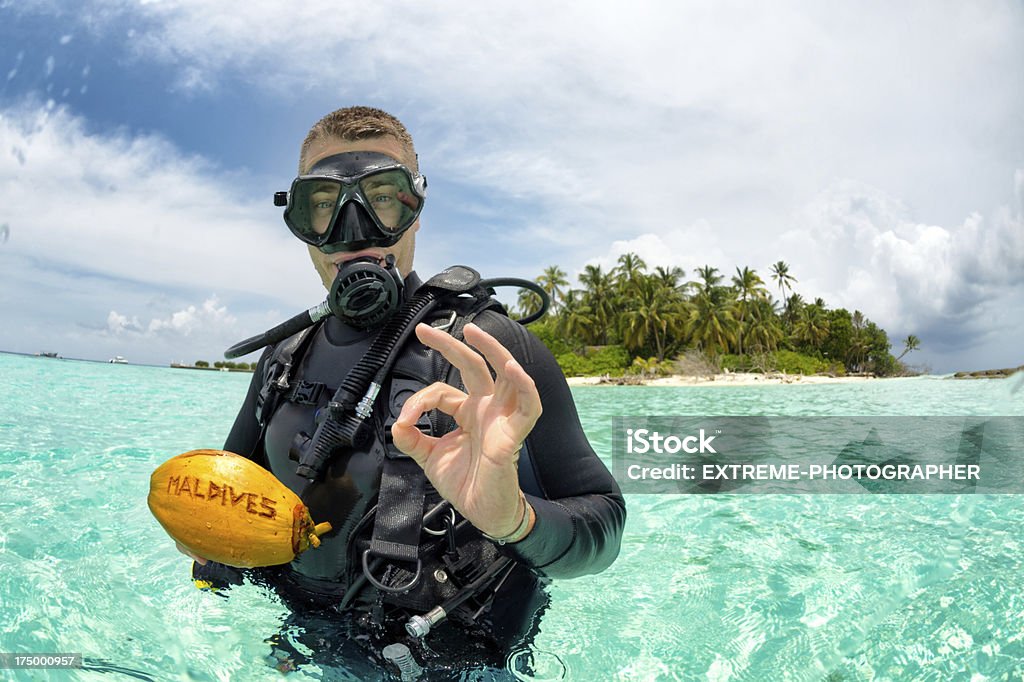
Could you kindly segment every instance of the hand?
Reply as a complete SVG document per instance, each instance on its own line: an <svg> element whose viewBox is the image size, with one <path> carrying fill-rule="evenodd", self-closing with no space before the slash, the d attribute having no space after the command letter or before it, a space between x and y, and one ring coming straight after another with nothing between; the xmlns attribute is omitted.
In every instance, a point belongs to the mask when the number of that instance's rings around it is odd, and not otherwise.
<svg viewBox="0 0 1024 682"><path fill-rule="evenodd" d="M464 327L465 340L483 353L483 357L447 333L420 323L415 332L422 343L438 351L460 371L468 394L438 381L408 398L392 428L393 444L418 463L440 495L449 501L464 517L485 534L501 537L514 531L522 518L517 466L519 450L542 412L541 401L533 381L505 347L476 325L469 324ZM421 414L436 407L454 418L457 428L439 438L425 435L414 426ZM492 378L484 359L495 369L496 378ZM528 506L526 512L531 514L527 534L535 521Z"/></svg>
<svg viewBox="0 0 1024 682"><path fill-rule="evenodd" d="M176 541L176 548L182 553L188 556L201 565L205 565L209 561L205 558L197 555L193 553L180 543Z"/></svg>

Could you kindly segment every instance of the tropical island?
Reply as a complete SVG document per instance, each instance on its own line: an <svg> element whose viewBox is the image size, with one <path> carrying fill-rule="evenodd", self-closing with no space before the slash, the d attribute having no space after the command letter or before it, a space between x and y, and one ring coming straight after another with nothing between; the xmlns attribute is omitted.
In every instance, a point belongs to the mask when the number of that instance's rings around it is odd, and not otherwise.
<svg viewBox="0 0 1024 682"><path fill-rule="evenodd" d="M553 264L534 280L548 293L552 303L547 315L529 328L547 345L571 383L652 384L820 383L826 381L916 375L928 370L907 366L902 359L921 345L917 335L906 336L900 355L893 356L887 332L857 310L830 308L821 297L809 302L792 289L797 280L783 260L772 265L770 277L779 294L778 299L755 269L737 267L728 282L717 268L707 265L696 270L695 279L687 281L682 267L655 267L652 272L638 255L626 252L609 272L588 264L579 277L580 288L571 288L565 272ZM172 363L174 368L253 372L257 363L199 360L191 365ZM515 319L535 313L541 304L537 296L524 288L510 314Z"/></svg>
<svg viewBox="0 0 1024 682"><path fill-rule="evenodd" d="M878 377L907 376L922 373L901 361L907 354L921 346L917 335L908 335L898 356L893 356L887 332L858 311L829 307L821 297L809 302L792 289L797 280L783 260L772 265L770 277L779 294L777 300L759 273L749 267L737 268L728 282L718 268L707 265L695 271L695 279L687 281L683 268L658 266L651 271L639 256L631 252L620 256L615 267L606 273L600 266L588 265L579 277L580 288L570 288L566 273L557 266L549 266L535 281L548 293L552 302L549 314L530 328L551 350L567 377L600 377L611 383L643 383L674 375L708 378L751 374L788 383L807 377ZM522 317L538 310L539 297L522 289L512 317Z"/></svg>
<svg viewBox="0 0 1024 682"><path fill-rule="evenodd" d="M252 363L225 361L217 361L213 363L203 360L197 360L191 365L179 363L171 363L170 367L178 369L188 369L231 372L254 372L257 365L256 361Z"/></svg>

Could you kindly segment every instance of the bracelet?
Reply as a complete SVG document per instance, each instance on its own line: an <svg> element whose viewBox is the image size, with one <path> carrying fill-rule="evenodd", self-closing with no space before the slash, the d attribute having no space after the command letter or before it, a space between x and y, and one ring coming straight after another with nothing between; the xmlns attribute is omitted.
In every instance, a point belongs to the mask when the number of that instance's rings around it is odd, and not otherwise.
<svg viewBox="0 0 1024 682"><path fill-rule="evenodd" d="M522 491L520 490L520 499L523 504L523 513L521 519L514 530L508 534L499 537L495 537L482 532L481 533L484 537L500 545L517 542L522 540L529 525L529 504L526 500Z"/></svg>

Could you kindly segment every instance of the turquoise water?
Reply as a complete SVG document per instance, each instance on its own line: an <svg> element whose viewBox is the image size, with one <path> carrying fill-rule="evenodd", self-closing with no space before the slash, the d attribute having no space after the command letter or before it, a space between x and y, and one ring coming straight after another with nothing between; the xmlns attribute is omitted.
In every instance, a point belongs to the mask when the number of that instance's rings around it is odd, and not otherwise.
<svg viewBox="0 0 1024 682"><path fill-rule="evenodd" d="M629 496L629 516L620 559L600 576L557 583L533 653L541 679L602 680L1016 680L1024 678L1024 507L1019 496L896 496L736 495L704 496ZM286 614L276 598L253 586L236 587L228 600L191 588L187 560L177 553L146 507L149 475L156 466L177 452L221 445L249 381L249 375L63 361L0 354L0 588L0 652L83 652L93 670L0 672L18 679L276 680L282 676L264 664L265 638L276 633ZM611 452L611 416L672 414L719 415L1024 415L1024 390L1010 392L1018 380L957 381L920 377L845 385L671 388L589 387L574 390L586 431L600 454ZM287 679L322 679L319 670L293 672Z"/></svg>

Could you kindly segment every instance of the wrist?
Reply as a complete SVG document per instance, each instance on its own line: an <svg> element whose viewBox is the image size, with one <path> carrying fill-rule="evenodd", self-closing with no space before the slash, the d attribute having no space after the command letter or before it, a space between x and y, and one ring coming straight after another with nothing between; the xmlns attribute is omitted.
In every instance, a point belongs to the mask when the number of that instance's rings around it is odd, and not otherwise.
<svg viewBox="0 0 1024 682"><path fill-rule="evenodd" d="M507 534L500 536L494 536L481 532L484 537L500 545L511 544L518 542L525 538L532 529L535 517L531 506L527 501L521 489L519 492L519 504L516 508L521 510L517 515L518 521L515 527Z"/></svg>

